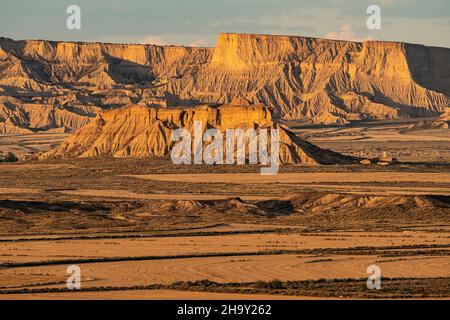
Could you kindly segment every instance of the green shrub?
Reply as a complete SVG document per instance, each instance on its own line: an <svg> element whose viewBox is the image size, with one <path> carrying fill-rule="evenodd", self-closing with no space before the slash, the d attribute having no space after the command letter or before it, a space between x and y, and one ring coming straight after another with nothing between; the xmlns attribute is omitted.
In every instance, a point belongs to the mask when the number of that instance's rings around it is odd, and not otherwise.
<svg viewBox="0 0 450 320"><path fill-rule="evenodd" d="M10 152L9 152L5 155L7 156L0 156L0 162L17 162L19 160L17 156L14 153Z"/></svg>
<svg viewBox="0 0 450 320"><path fill-rule="evenodd" d="M276 279L268 282L264 281L257 281L255 284L255 288L262 289L283 289L284 287L283 283L280 280Z"/></svg>

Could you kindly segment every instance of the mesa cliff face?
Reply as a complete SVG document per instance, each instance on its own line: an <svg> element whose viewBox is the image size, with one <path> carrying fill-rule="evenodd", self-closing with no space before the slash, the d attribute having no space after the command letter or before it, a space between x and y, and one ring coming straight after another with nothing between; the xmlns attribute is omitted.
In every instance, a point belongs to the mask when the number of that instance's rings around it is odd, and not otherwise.
<svg viewBox="0 0 450 320"><path fill-rule="evenodd" d="M362 43L301 37L241 34L221 34L215 48L194 48L167 46L35 41L15 41L0 37L0 130L45 130L55 128L73 130L81 127L100 110L115 108L130 104L165 107L194 106L205 104L227 104L239 96L253 103L261 103L273 110L276 117L286 119L307 119L313 123L346 124L350 121L361 119L377 119L439 115L450 103L450 49L393 42L370 41ZM55 108L37 118L27 110L31 108ZM54 115L58 110L66 112L63 116Z"/></svg>
<svg viewBox="0 0 450 320"><path fill-rule="evenodd" d="M39 155L39 159L81 157L92 157L106 155L111 155L115 157L162 157L170 155L172 149L177 142L172 141L172 135L175 129L184 128L194 137L194 121L200 121L202 125L201 134L207 129L219 129L226 136L226 129L242 129L244 132L249 129L278 129L280 162L284 164L304 164L308 165L331 164L348 164L356 162L353 158L330 151L321 149L297 137L291 132L273 121L270 110L262 105L244 106L229 105L218 107L203 106L190 108L159 109L138 105L133 105L118 109L100 112L92 122L76 132L60 145L54 149ZM249 141L246 137L246 151L248 160ZM224 153L226 152L225 136L223 141ZM209 144L205 142L203 146L204 148ZM268 130L269 139L270 144L270 130ZM271 144L267 147L270 151Z"/></svg>
<svg viewBox="0 0 450 320"><path fill-rule="evenodd" d="M214 89L233 95L242 94L252 102L261 102L274 108L282 118L313 118L320 113L329 112L335 116L347 119L348 114L352 113L375 118L390 118L436 114L449 104L450 89L450 49L440 48L428 48L420 46L386 42L370 42L360 43L300 37L224 34L219 37L211 62L199 77L200 79L209 75L213 78L208 84L196 83L195 87L191 87L187 84L186 90L197 90L213 101L227 102L226 97L219 97Z"/></svg>

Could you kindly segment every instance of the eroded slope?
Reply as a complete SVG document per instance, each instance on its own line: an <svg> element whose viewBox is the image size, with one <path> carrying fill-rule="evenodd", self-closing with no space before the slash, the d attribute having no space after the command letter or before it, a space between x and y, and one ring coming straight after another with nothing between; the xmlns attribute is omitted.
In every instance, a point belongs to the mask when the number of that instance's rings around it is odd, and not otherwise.
<svg viewBox="0 0 450 320"><path fill-rule="evenodd" d="M166 107L229 103L239 96L253 103L262 103L275 111L275 116L286 119L307 119L314 123L346 125L349 121L369 118L376 119L439 115L450 103L450 49L393 42L370 41L362 43L301 37L242 34L221 34L215 48L192 48L168 46L103 44L42 41L16 41L0 38L0 121L3 133L25 130L46 130L54 128L78 129L101 109L109 109L131 104ZM11 115L12 108L28 109L30 104L37 110L52 108L68 112L63 116L54 116L54 112L46 112L38 117L29 113L28 117L21 112ZM4 99L14 99L7 103Z"/></svg>

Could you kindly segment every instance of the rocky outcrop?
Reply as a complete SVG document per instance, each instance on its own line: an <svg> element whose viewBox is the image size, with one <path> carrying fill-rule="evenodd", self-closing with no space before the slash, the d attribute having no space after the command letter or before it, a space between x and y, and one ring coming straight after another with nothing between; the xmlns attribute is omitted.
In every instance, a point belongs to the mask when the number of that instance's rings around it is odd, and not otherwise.
<svg viewBox="0 0 450 320"><path fill-rule="evenodd" d="M314 117L313 118L311 122L314 124L325 125L334 125L341 126L349 124L348 120L342 116L337 116L327 111L322 111Z"/></svg>
<svg viewBox="0 0 450 320"><path fill-rule="evenodd" d="M0 96L10 96L20 101L14 105L36 102L36 108L48 105L70 111L72 107L107 109L121 107L128 104L157 105L170 107L209 104L227 104L236 99L250 103L261 103L269 107L277 118L290 119L309 119L314 123L344 124L349 121L361 119L379 119L439 115L450 103L450 49L393 42L368 41L363 43L302 37L243 34L221 34L215 48L193 48L169 46L108 44L43 41L15 41L0 37ZM63 128L75 129L82 126L88 118L78 122L70 117L66 117L71 123L62 123ZM19 125L23 129L36 129ZM0 115L5 119L4 112L0 110ZM37 129L44 130L46 125ZM56 122L51 126L61 125Z"/></svg>
<svg viewBox="0 0 450 320"><path fill-rule="evenodd" d="M446 108L439 118L439 120L444 121L450 121L450 107L449 107L447 108Z"/></svg>
<svg viewBox="0 0 450 320"><path fill-rule="evenodd" d="M412 131L416 130L420 130L439 129L448 129L449 127L448 123L445 121L435 120L437 121L426 121L422 120L420 121L410 126L409 126L408 130Z"/></svg>
<svg viewBox="0 0 450 320"><path fill-rule="evenodd" d="M91 118L94 118L99 108L91 106L80 106L76 105L66 106L44 103L40 103L36 101L28 102L23 102L18 99L10 97L0 96L0 134L19 133L32 133L37 131L60 132L69 131L80 128L90 122Z"/></svg>
<svg viewBox="0 0 450 320"><path fill-rule="evenodd" d="M194 136L194 121L201 121L203 134L205 130L213 128L218 129L225 135L227 129L241 129L245 131L249 129L278 129L280 162L284 164L301 164L314 165L323 164L354 163L355 159L327 150L321 149L297 137L291 132L273 121L270 110L262 105L242 106L227 105L219 107L201 106L202 107L162 109L137 105L133 105L118 109L100 112L92 122L76 132L58 147L40 155L40 159L78 157L92 157L104 155L111 155L115 157L163 157L169 155L175 143L171 140L174 129L183 128L187 130ZM249 148L247 138L246 143L247 153Z"/></svg>

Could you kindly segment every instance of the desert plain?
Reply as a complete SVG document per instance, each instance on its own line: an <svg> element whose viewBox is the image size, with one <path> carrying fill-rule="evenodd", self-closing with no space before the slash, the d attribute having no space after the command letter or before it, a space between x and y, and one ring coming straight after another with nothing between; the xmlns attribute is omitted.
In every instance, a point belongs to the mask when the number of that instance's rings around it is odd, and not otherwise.
<svg viewBox="0 0 450 320"><path fill-rule="evenodd" d="M85 42L0 39L0 299L449 299L450 291L450 49L390 41L346 41L294 36L222 33L214 48ZM240 165L175 164L171 156L174 129L194 133L197 127L202 135L208 130L265 130L279 134L280 170L271 176L261 175L261 163ZM80 288L67 287L74 265L81 271ZM379 269L380 286L373 289L370 270Z"/></svg>
<svg viewBox="0 0 450 320"><path fill-rule="evenodd" d="M169 159L102 157L20 162L13 164L0 164L0 210L2 220L0 232L0 298L5 299L81 299L289 299L326 298L448 298L450 290L450 158L449 143L438 129L403 134L405 123L390 122L381 130L380 125L348 128L310 127L296 130L315 144L348 154L386 151L403 161L389 166L352 164L335 166L282 166L278 175L261 177L258 166L173 165ZM24 151L35 150L44 151L61 140L61 134L48 135L10 135L2 137L0 148L6 152L19 141ZM82 290L66 289L67 269L71 264L81 267ZM382 273L382 289L373 291L367 288L367 266L378 265ZM333 140L323 138L334 131Z"/></svg>

